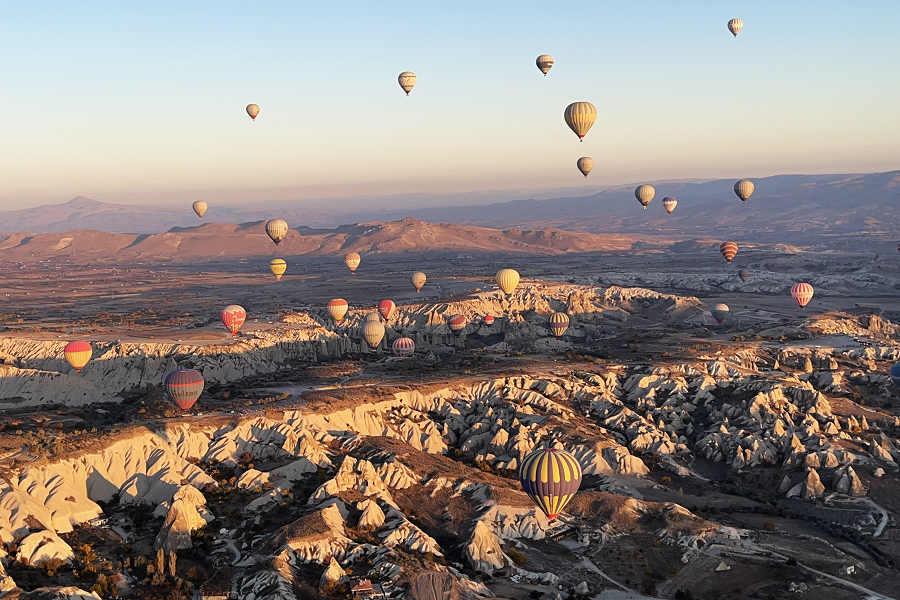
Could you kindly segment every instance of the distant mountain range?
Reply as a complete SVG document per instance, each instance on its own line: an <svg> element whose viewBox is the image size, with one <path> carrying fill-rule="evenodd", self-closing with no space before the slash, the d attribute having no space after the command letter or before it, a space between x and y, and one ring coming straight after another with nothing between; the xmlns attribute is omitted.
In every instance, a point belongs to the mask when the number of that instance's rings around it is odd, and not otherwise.
<svg viewBox="0 0 900 600"><path fill-rule="evenodd" d="M456 224L434 224L411 219L396 221L345 226L333 229L296 228L276 248L266 235L263 221L241 224L207 224L185 228L174 228L167 232L154 234L129 234L84 230L35 234L14 233L0 238L0 257L8 261L27 263L53 259L63 259L78 263L187 261L233 258L309 255L338 255L351 251L389 254L411 252L489 253L551 255L573 252L629 250L636 240L630 236L563 231L551 229L532 230L512 229L504 230Z"/></svg>
<svg viewBox="0 0 900 600"><path fill-rule="evenodd" d="M340 203L313 209L302 204L266 203L238 206L217 205L213 200L203 223L245 223L281 216L293 227L316 225L334 227L349 222L387 221L411 217L425 221L537 230L551 227L563 230L671 236L731 236L766 241L790 239L799 243L821 235L863 234L882 238L896 236L900 223L900 170L882 173L819 175L781 175L754 179L757 190L749 202L741 203L732 192L733 180L653 182L658 193L648 210L641 210L633 196L633 185L613 187L590 195L542 199L529 199L458 206L340 211ZM91 229L116 233L150 234L200 223L187 204L181 209L106 203L80 197L61 204L11 211L0 211L0 232L40 233ZM663 212L662 197L675 196L679 203L673 215Z"/></svg>

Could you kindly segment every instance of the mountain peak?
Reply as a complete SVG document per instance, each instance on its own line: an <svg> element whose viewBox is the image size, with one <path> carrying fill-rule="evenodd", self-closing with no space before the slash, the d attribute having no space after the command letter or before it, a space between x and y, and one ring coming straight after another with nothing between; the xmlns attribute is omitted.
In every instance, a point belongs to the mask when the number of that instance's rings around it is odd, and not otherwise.
<svg viewBox="0 0 900 600"><path fill-rule="evenodd" d="M64 206L77 209L94 208L103 205L102 202L82 196L77 196L64 203Z"/></svg>

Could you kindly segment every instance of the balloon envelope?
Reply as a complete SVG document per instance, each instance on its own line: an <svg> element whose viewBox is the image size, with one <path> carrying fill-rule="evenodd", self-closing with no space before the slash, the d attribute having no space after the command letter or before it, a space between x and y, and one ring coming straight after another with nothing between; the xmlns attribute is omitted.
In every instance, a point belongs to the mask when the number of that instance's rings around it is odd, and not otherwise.
<svg viewBox="0 0 900 600"><path fill-rule="evenodd" d="M208 204L204 201L198 201L193 201L192 206L193 210L198 217L202 218L206 213L208 209Z"/></svg>
<svg viewBox="0 0 900 600"><path fill-rule="evenodd" d="M448 321L448 327L454 334L459 335L464 330L467 325L467 320L465 316L461 315L452 315Z"/></svg>
<svg viewBox="0 0 900 600"><path fill-rule="evenodd" d="M336 322L341 322L345 317L349 308L348 302L342 298L336 298L329 301L327 305L327 310L332 319Z"/></svg>
<svg viewBox="0 0 900 600"><path fill-rule="evenodd" d="M189 410L196 402L203 390L204 386L204 379L199 371L191 369L180 369L169 373L165 378L164 384L166 391L171 400L182 410Z"/></svg>
<svg viewBox="0 0 900 600"><path fill-rule="evenodd" d="M482 321L485 326L490 327L494 324L495 320L494 316L490 314L488 314L483 317Z"/></svg>
<svg viewBox="0 0 900 600"><path fill-rule="evenodd" d="M257 104L251 103L246 106L245 110L252 120L255 120L260 112L260 108Z"/></svg>
<svg viewBox="0 0 900 600"><path fill-rule="evenodd" d="M743 178L735 183L733 189L738 198L744 201L748 200L754 192L755 188L755 184L751 181Z"/></svg>
<svg viewBox="0 0 900 600"><path fill-rule="evenodd" d="M793 285L791 289L791 295L798 305L803 309L810 302L814 294L814 289L811 284L804 282L798 282Z"/></svg>
<svg viewBox="0 0 900 600"><path fill-rule="evenodd" d="M267 221L265 228L267 234L273 242L277 245L287 236L289 228L287 223L284 219L278 218Z"/></svg>
<svg viewBox="0 0 900 600"><path fill-rule="evenodd" d="M369 348L374 350L379 346L385 335L385 328L383 324L380 320L367 320L363 323L362 335Z"/></svg>
<svg viewBox="0 0 900 600"><path fill-rule="evenodd" d="M421 290L424 286L427 280L426 274L420 271L412 273L411 282L417 293Z"/></svg>
<svg viewBox="0 0 900 600"><path fill-rule="evenodd" d="M635 190L634 195L643 208L646 208L655 196L656 190L652 185L646 184L641 184Z"/></svg>
<svg viewBox="0 0 900 600"><path fill-rule="evenodd" d="M409 356L414 354L416 346L414 340L409 337L400 337L393 342L392 347L393 353L398 356Z"/></svg>
<svg viewBox="0 0 900 600"><path fill-rule="evenodd" d="M414 87L416 83L417 77L415 73L410 71L403 71L398 77L398 82L400 86L406 94L408 96Z"/></svg>
<svg viewBox="0 0 900 600"><path fill-rule="evenodd" d="M519 479L523 490L546 516L552 521L558 516L580 488L582 476L582 469L575 457L566 451L552 448L542 448L534 451L524 458L519 470Z"/></svg>
<svg viewBox="0 0 900 600"><path fill-rule="evenodd" d="M581 141L585 137L595 122L597 115L597 109L593 104L587 101L580 101L569 104L564 111L564 119L566 123Z"/></svg>
<svg viewBox="0 0 900 600"><path fill-rule="evenodd" d="M497 272L495 279L498 286L505 294L509 294L513 293L518 285L520 279L520 275L515 269L505 268Z"/></svg>
<svg viewBox="0 0 900 600"><path fill-rule="evenodd" d="M724 241L720 246L720 252L727 262L732 263L735 257L738 252L739 248L736 242L732 241Z"/></svg>
<svg viewBox="0 0 900 600"><path fill-rule="evenodd" d="M718 323L722 324L730 313L730 308L727 304L719 303L712 308L711 313Z"/></svg>
<svg viewBox="0 0 900 600"><path fill-rule="evenodd" d="M286 261L282 258L273 258L270 262L270 270L274 276L277 281L281 280L287 269L287 265Z"/></svg>
<svg viewBox="0 0 900 600"><path fill-rule="evenodd" d="M677 198L667 196L663 198L662 203L664 208L668 214L671 214L675 209L678 203Z"/></svg>
<svg viewBox="0 0 900 600"><path fill-rule="evenodd" d="M92 347L90 343L83 341L72 341L67 344L64 349L64 356L69 365L77 372L84 368L92 356Z"/></svg>
<svg viewBox="0 0 900 600"><path fill-rule="evenodd" d="M384 299L379 302L378 306L378 310L383 319L389 320L391 316L394 312L396 308L396 305L393 300L388 299Z"/></svg>
<svg viewBox="0 0 900 600"><path fill-rule="evenodd" d="M349 252L344 256L344 260L345 264L352 273L356 271L361 261L361 256L356 252Z"/></svg>
<svg viewBox="0 0 900 600"><path fill-rule="evenodd" d="M554 58L548 54L540 54L536 59L536 65L542 73L546 76L549 72L553 66L555 62Z"/></svg>
<svg viewBox="0 0 900 600"><path fill-rule="evenodd" d="M241 305L228 305L221 311L221 319L226 329L236 336L246 319L246 311Z"/></svg>
<svg viewBox="0 0 900 600"><path fill-rule="evenodd" d="M733 18L728 21L727 26L729 31L736 37L743 29L743 23L742 19L738 18Z"/></svg>
<svg viewBox="0 0 900 600"><path fill-rule="evenodd" d="M577 167L582 174L587 177L593 168L594 162L592 157L584 156L577 159Z"/></svg>
<svg viewBox="0 0 900 600"><path fill-rule="evenodd" d="M556 312L550 316L549 322L552 333L556 337L562 337L569 326L570 318L566 313Z"/></svg>
<svg viewBox="0 0 900 600"><path fill-rule="evenodd" d="M738 271L738 275L742 282L746 282L749 277L749 272L743 269L742 269Z"/></svg>

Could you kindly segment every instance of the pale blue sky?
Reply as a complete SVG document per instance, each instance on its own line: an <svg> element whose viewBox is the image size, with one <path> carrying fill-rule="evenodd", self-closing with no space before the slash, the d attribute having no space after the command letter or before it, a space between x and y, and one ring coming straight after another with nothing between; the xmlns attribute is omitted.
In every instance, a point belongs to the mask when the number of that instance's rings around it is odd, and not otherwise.
<svg viewBox="0 0 900 600"><path fill-rule="evenodd" d="M582 154L593 155L597 166L585 186L665 178L762 176L774 173L882 170L900 167L900 77L900 2L795 1L736 2L276 2L6 2L0 18L0 105L6 121L0 141L0 206L10 208L86 195L110 201L178 201L198 197L228 201L472 190L580 185L574 161ZM566 103L589 98L599 109L598 123L581 145L561 118ZM418 72L419 84L408 99L397 86L396 75L406 68ZM552 53L558 62L546 80L533 65L536 54ZM732 15L744 18L745 31L735 40L725 28ZM249 101L260 104L263 114L252 125L242 110Z"/></svg>

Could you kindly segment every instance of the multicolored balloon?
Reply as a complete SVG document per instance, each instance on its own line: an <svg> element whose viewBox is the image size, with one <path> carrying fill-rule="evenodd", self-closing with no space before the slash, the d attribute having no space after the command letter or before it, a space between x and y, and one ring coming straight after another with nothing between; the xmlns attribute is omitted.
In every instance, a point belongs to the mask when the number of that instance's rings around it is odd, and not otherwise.
<svg viewBox="0 0 900 600"><path fill-rule="evenodd" d="M254 103L252 103L247 105L245 109L248 115L250 116L251 120L255 120L260 112L260 106Z"/></svg>
<svg viewBox="0 0 900 600"><path fill-rule="evenodd" d="M411 282L417 293L423 288L426 283L427 279L426 274L420 271L412 273Z"/></svg>
<svg viewBox="0 0 900 600"><path fill-rule="evenodd" d="M585 101L580 101L569 104L564 111L564 119L566 123L577 136L581 142L595 122L597 115L597 109L591 102Z"/></svg>
<svg viewBox="0 0 900 600"><path fill-rule="evenodd" d="M221 312L221 321L229 332L235 337L246 320L246 311L242 306L233 304L225 307Z"/></svg>
<svg viewBox="0 0 900 600"><path fill-rule="evenodd" d="M275 277L276 281L280 281L285 273L287 268L287 262L282 258L274 258L270 260L270 270Z"/></svg>
<svg viewBox="0 0 900 600"><path fill-rule="evenodd" d="M413 355L415 351L416 345L413 339L409 337L400 337L393 342L392 349L393 354L397 356L404 356L404 357Z"/></svg>
<svg viewBox="0 0 900 600"><path fill-rule="evenodd" d="M742 19L738 18L733 18L729 20L727 25L728 29L732 34L735 38L742 31L743 27L743 23Z"/></svg>
<svg viewBox="0 0 900 600"><path fill-rule="evenodd" d="M542 54L537 57L535 62L537 67L543 74L545 76L549 73L555 62L553 57L548 54Z"/></svg>
<svg viewBox="0 0 900 600"><path fill-rule="evenodd" d="M798 282L793 285L791 289L791 295L798 305L802 308L809 304L814 294L814 289L811 284L804 282Z"/></svg>
<svg viewBox="0 0 900 600"><path fill-rule="evenodd" d="M289 229L287 222L284 219L278 218L267 221L265 228L267 234L273 242L277 245L287 236Z"/></svg>
<svg viewBox="0 0 900 600"><path fill-rule="evenodd" d="M752 195L755 189L755 185L751 180L745 179L741 179L735 183L733 188L735 193L739 199L746 202Z"/></svg>
<svg viewBox="0 0 900 600"><path fill-rule="evenodd" d="M387 299L382 299L378 304L378 310L382 318L387 321L389 319L396 309L396 305L393 300Z"/></svg>
<svg viewBox="0 0 900 600"><path fill-rule="evenodd" d="M415 73L411 71L405 71L400 73L398 77L398 83L403 90L406 94L408 96L414 87L417 81L417 77Z"/></svg>
<svg viewBox="0 0 900 600"><path fill-rule="evenodd" d="M662 199L662 204L664 208L668 214L672 214L678 204L678 200L673 197L667 196Z"/></svg>
<svg viewBox="0 0 900 600"><path fill-rule="evenodd" d="M543 448L536 450L525 457L519 469L519 479L523 490L551 521L555 520L578 491L582 480L582 468L573 455L563 450L552 448Z"/></svg>
<svg viewBox="0 0 900 600"><path fill-rule="evenodd" d="M518 286L520 279L520 275L515 269L505 268L498 271L495 276L495 280L499 288L507 295L512 294Z"/></svg>
<svg viewBox="0 0 900 600"><path fill-rule="evenodd" d="M727 263L732 263L735 257L738 252L739 248L736 242L732 241L725 241L720 244L720 252L725 259Z"/></svg>
<svg viewBox="0 0 900 600"><path fill-rule="evenodd" d="M75 371L80 373L92 357L92 347L89 342L81 341L71 341L64 347L64 355L65 359L68 363Z"/></svg>
<svg viewBox="0 0 900 600"><path fill-rule="evenodd" d="M359 253L355 252L350 252L344 255L344 260L345 264L351 273L355 273L357 269L361 262L361 257Z"/></svg>
<svg viewBox="0 0 900 600"><path fill-rule="evenodd" d="M344 298L336 298L329 301L327 305L327 310L332 319L337 323L342 322L346 315L349 309L349 304Z"/></svg>
<svg viewBox="0 0 900 600"><path fill-rule="evenodd" d="M370 349L374 350L378 348L385 335L385 328L383 324L380 320L367 320L363 323L362 336Z"/></svg>
<svg viewBox="0 0 900 600"><path fill-rule="evenodd" d="M645 210L655 196L656 190L652 185L646 184L642 184L637 187L634 192L635 197Z"/></svg>
<svg viewBox="0 0 900 600"><path fill-rule="evenodd" d="M711 311L712 315L719 324L723 324L730 312L730 308L727 304L719 303L714 305Z"/></svg>
<svg viewBox="0 0 900 600"><path fill-rule="evenodd" d="M562 337L568 328L570 323L570 318L566 313L560 312L555 312L550 316L549 321L550 329L555 337Z"/></svg>
<svg viewBox="0 0 900 600"><path fill-rule="evenodd" d="M204 379L202 375L199 371L192 369L180 369L167 374L164 380L164 386L169 397L181 410L186 411L192 408L201 394L204 388Z"/></svg>
<svg viewBox="0 0 900 600"><path fill-rule="evenodd" d="M467 320L465 316L456 314L450 317L448 321L448 327L455 335L459 336L463 331L467 325Z"/></svg>
<svg viewBox="0 0 900 600"><path fill-rule="evenodd" d="M201 218L205 215L208 209L208 205L207 202L198 200L192 203L192 208L196 215Z"/></svg>

